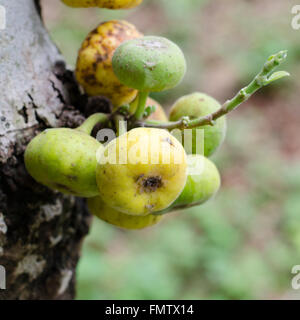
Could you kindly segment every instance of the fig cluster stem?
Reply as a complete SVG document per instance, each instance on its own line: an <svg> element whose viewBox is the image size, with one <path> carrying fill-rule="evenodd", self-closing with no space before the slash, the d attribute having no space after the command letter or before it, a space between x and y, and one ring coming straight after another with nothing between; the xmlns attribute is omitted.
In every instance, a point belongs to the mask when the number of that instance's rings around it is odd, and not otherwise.
<svg viewBox="0 0 300 320"><path fill-rule="evenodd" d="M234 110L244 102L248 100L255 92L271 83L287 76L289 76L289 73L284 71L272 72L287 59L287 51L285 50L271 56L270 56L259 73L254 78L249 85L240 90L231 100L227 100L217 111L206 116L200 117L192 120L188 117L184 117L177 121L171 122L150 121L150 120L136 122L134 126L141 127L148 127L172 130L177 128L182 129L187 129L207 125L214 125L216 120Z"/></svg>

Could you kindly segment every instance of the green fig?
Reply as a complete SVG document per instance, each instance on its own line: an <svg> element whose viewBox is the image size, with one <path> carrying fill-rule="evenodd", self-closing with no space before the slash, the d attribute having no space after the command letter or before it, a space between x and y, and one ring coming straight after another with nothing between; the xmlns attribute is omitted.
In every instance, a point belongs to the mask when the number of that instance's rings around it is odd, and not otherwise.
<svg viewBox="0 0 300 320"><path fill-rule="evenodd" d="M200 205L206 202L216 194L220 187L221 181L219 172L217 168L213 162L207 158L203 156L199 155L188 155L187 159L188 163L188 177L184 189L180 195L172 205L173 208L187 207L192 206Z"/></svg>
<svg viewBox="0 0 300 320"><path fill-rule="evenodd" d="M180 48L175 44L169 40L161 37L147 36L148 37L139 38L127 41L120 45L115 52L112 60L114 72L122 84L126 85L128 87L136 89L142 92L157 92L173 88L180 83L186 72L186 63L185 58Z"/></svg>
<svg viewBox="0 0 300 320"><path fill-rule="evenodd" d="M174 211L200 205L204 203L213 197L217 193L219 189L221 184L221 180L219 172L217 168L213 162L207 158L203 156L199 155L188 155L187 159L188 167L188 175L186 183L184 188L180 195L170 207L165 210L155 213L156 214L165 214Z"/></svg>
<svg viewBox="0 0 300 320"><path fill-rule="evenodd" d="M96 154L100 148L104 148L99 142L88 134L96 122L89 119L96 120L97 114L91 117L80 127L76 129L62 128L47 129L35 137L26 148L24 158L27 171L36 181L52 189L57 190L63 193L80 197L93 197L98 195L99 193L96 181L96 169L97 163Z"/></svg>
<svg viewBox="0 0 300 320"><path fill-rule="evenodd" d="M208 125L192 129L192 146L185 146L186 152L189 153L196 154L198 148L198 152L204 152L204 156L209 157L216 152L216 151L224 141L226 134L226 117L224 116L216 120L213 126ZM199 118L210 114L218 110L221 106L219 102L213 98L203 93L194 93L189 95L181 97L172 107L170 113L169 121L176 121L185 116L187 116L191 119ZM197 141L196 134L196 129L204 129L204 141L201 138L201 141ZM204 146L197 148L197 144L202 143L204 142Z"/></svg>

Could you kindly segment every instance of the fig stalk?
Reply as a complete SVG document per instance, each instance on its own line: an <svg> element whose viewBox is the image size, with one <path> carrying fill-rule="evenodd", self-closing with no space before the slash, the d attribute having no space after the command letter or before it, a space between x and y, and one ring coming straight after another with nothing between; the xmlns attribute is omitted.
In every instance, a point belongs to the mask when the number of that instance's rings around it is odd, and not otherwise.
<svg viewBox="0 0 300 320"><path fill-rule="evenodd" d="M119 114L118 114L114 116L114 120L116 128L116 132L117 136L118 137L124 133L128 132L127 131L126 125L124 125L125 118L123 118L125 117Z"/></svg>
<svg viewBox="0 0 300 320"><path fill-rule="evenodd" d="M99 123L104 123L108 121L108 116L107 114L99 113L95 113L88 118L77 128L75 129L90 135L94 127Z"/></svg>
<svg viewBox="0 0 300 320"><path fill-rule="evenodd" d="M141 120L143 117L145 110L146 104L149 94L148 92L139 92L138 97L138 106L135 112L134 117L137 120Z"/></svg>
<svg viewBox="0 0 300 320"><path fill-rule="evenodd" d="M255 77L250 84L239 91L232 99L227 101L222 105L220 109L208 115L197 118L192 120L187 117L184 117L177 121L169 122L149 121L141 122L137 122L135 125L138 127L149 127L163 129L167 129L171 130L177 128L181 129L186 128L188 129L206 125L214 125L216 120L234 110L244 102L248 100L255 92L273 82L285 77L289 76L289 73L285 71L279 71L273 73L274 69L284 62L287 57L287 50L284 50L270 56L259 73Z"/></svg>

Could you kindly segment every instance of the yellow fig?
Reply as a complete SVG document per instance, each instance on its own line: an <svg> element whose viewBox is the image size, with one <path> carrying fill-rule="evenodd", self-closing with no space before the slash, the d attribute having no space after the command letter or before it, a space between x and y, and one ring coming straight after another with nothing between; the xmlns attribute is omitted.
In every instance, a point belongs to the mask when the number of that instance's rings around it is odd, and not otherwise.
<svg viewBox="0 0 300 320"><path fill-rule="evenodd" d="M150 214L146 216L136 216L125 214L108 206L99 196L92 198L88 199L88 206L90 213L102 220L112 225L125 229L135 230L142 229L158 224L162 220L163 216L156 216Z"/></svg>
<svg viewBox="0 0 300 320"><path fill-rule="evenodd" d="M62 0L62 2L71 7L85 8L90 7L95 7L111 9L128 9L133 8L139 5L144 0Z"/></svg>
<svg viewBox="0 0 300 320"><path fill-rule="evenodd" d="M125 21L112 20L101 24L87 36L79 51L75 73L77 80L89 96L104 96L110 99L113 105L116 107L132 102L135 98L137 94L137 91L122 84L115 75L112 66L112 58L115 51L124 41L141 37L143 36L135 27L135 26Z"/></svg>
<svg viewBox="0 0 300 320"><path fill-rule="evenodd" d="M117 210L127 214L143 216L162 210L170 206L179 196L185 185L187 177L187 158L183 146L168 131L159 129L149 128L136 128L120 136L116 139L110 142L105 148L103 153L99 155L96 176L100 195L105 203Z"/></svg>

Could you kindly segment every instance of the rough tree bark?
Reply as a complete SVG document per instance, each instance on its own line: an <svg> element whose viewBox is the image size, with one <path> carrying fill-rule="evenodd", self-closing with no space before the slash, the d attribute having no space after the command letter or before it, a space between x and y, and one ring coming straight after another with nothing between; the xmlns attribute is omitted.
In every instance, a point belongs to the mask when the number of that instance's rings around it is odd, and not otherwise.
<svg viewBox="0 0 300 320"><path fill-rule="evenodd" d="M83 114L69 105L79 102L77 86L72 82L72 73L64 71L61 55L49 38L41 20L38 0L2 0L1 4L7 9L7 29L0 32L0 197L0 264L6 268L7 277L6 290L0 290L0 299L73 299L75 294L75 270L78 260L82 239L87 234L90 218L83 201L54 192L34 182L25 171L23 159L23 152L30 139L40 131L47 127L67 126L72 127L79 125L83 119Z"/></svg>

